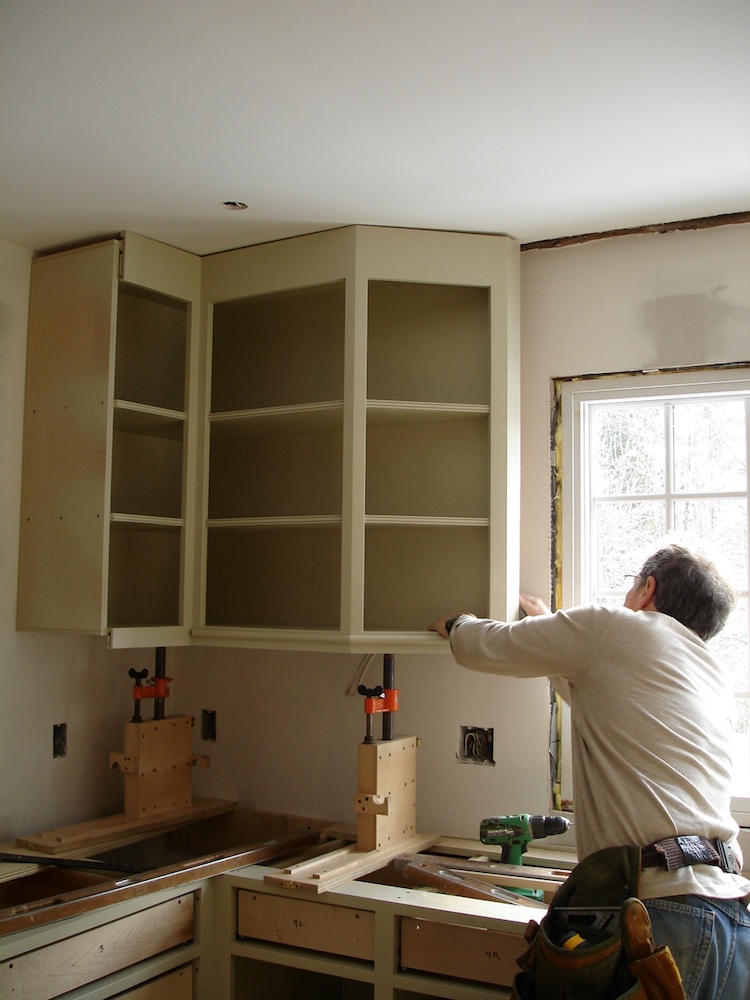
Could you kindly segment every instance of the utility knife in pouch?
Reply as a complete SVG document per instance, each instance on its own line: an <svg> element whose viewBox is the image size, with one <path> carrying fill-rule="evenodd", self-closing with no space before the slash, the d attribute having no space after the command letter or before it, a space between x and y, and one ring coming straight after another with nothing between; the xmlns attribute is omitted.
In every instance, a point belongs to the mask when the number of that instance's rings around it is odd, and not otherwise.
<svg viewBox="0 0 750 1000"><path fill-rule="evenodd" d="M522 971L515 977L512 1000L686 1000L679 973L668 947L653 948L648 911L637 897L640 866L639 848L617 847L595 852L578 865L556 893L540 926L532 922L526 930L531 946L519 960Z"/></svg>

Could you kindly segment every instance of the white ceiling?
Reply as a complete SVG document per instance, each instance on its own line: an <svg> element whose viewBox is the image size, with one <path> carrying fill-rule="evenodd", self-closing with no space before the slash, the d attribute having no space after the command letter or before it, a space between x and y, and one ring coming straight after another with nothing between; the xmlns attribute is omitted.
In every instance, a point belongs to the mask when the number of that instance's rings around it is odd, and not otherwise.
<svg viewBox="0 0 750 1000"><path fill-rule="evenodd" d="M508 233L523 242L750 210L750 2L744 0L0 0L0 238L38 251L129 230L202 254L329 227L357 223ZM248 211L226 211L226 200L246 201Z"/></svg>

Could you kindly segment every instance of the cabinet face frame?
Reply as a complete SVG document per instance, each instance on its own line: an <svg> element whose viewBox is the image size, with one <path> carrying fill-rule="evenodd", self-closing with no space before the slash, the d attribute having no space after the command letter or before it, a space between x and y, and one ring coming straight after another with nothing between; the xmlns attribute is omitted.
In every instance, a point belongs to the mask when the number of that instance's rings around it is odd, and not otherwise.
<svg viewBox="0 0 750 1000"><path fill-rule="evenodd" d="M210 644L231 644L271 648L352 651L445 651L445 643L425 631L384 627L366 628L365 560L366 537L389 519L366 514L368 420L374 420L377 405L386 410L390 404L368 399L368 301L370 281L482 289L487 294L490 398L485 406L472 401L456 407L486 424L489 472L485 517L457 519L449 531L484 530L487 554L486 612L498 617L512 617L518 590L519 448L518 245L506 238L354 226L205 258L203 276L204 316L203 441L200 450L203 486L201 528L198 539L202 567L196 591L194 642ZM220 626L206 623L208 542L207 525L211 419L211 365L214 307L223 303L343 281L345 285L343 425L343 473L341 507L341 601L338 628L328 619L325 628L223 622ZM461 363L459 354L424 361L444 365ZM413 518L431 531L441 518ZM394 519L409 532L409 517ZM230 526L239 531L242 517ZM443 406L451 420L450 404ZM446 609L435 606L434 615Z"/></svg>

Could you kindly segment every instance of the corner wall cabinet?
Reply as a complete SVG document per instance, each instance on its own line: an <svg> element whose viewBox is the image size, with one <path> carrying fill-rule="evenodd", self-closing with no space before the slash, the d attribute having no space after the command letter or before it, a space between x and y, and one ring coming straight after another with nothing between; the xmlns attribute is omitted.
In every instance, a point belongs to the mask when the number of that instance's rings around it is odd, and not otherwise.
<svg viewBox="0 0 750 1000"><path fill-rule="evenodd" d="M198 347L196 303L200 292L200 261L192 255L129 233L124 238L35 259L32 268L27 361L19 573L18 628L108 634L113 646L172 645L189 641L187 595L192 577L192 558L185 550L191 536L186 527L194 513L194 470L191 466L190 376L195 367L190 356Z"/></svg>
<svg viewBox="0 0 750 1000"><path fill-rule="evenodd" d="M507 617L516 600L518 545L518 245L504 237L364 227L350 227L220 254L204 259L203 284L207 349L205 466L202 619L194 631L195 641L287 648L352 651L435 651L440 641L425 628L438 613L456 608Z"/></svg>
<svg viewBox="0 0 750 1000"><path fill-rule="evenodd" d="M202 259L130 234L117 241L38 259L33 266L29 337L18 627L109 633L113 645L170 645L178 642L346 652L439 651L447 647L425 627L438 613L461 609L506 618L514 611L518 586L519 422L518 244L504 237L353 226L213 255Z"/></svg>

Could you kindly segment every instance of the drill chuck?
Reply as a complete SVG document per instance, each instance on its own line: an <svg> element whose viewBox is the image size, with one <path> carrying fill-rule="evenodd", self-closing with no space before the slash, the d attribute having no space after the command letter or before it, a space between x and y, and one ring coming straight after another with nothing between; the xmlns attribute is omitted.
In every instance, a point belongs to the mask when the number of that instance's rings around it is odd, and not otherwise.
<svg viewBox="0 0 750 1000"><path fill-rule="evenodd" d="M531 838L535 840L564 833L570 828L570 822L565 818L558 815L531 815L529 818L529 825L531 834Z"/></svg>

